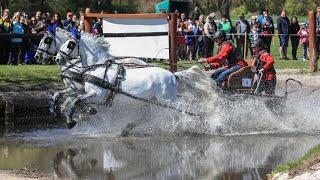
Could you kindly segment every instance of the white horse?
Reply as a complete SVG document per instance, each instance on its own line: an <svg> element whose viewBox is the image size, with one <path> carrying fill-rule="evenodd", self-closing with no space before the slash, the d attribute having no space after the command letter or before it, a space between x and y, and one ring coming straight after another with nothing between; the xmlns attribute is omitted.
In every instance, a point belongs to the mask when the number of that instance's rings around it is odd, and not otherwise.
<svg viewBox="0 0 320 180"><path fill-rule="evenodd" d="M81 94L71 100L69 106L65 109L64 113L67 118L67 124L70 129L77 123L73 119L73 115L76 107L83 103L87 104L91 103L96 104L105 104L109 99L113 99L114 91L111 89L118 88L125 92L126 92L135 97L151 100L152 99L160 101L163 100L173 101L177 98L178 84L175 75L164 69L156 67L150 67L135 69L129 69L125 68L120 64L114 62L108 53L108 49L109 45L102 39L90 34L84 33L78 43L74 40L71 39L65 42L62 46L56 57L56 61L62 66L67 64L70 60L79 56L81 57L82 65L88 68L84 71L85 81L85 95ZM124 103L137 102L136 100L120 94L114 97L114 101ZM106 61L103 59L110 59L110 61ZM112 88L106 86L112 86ZM139 123L135 123L135 126Z"/></svg>
<svg viewBox="0 0 320 180"><path fill-rule="evenodd" d="M50 110L52 113L56 113L58 109L58 101L65 95L72 96L80 93L84 93L84 87L82 83L82 75L81 77L83 71L82 64L79 58L73 59L64 66L61 66L61 75L66 89L61 90L55 92L50 103ZM71 33L61 28L56 28L55 35L48 33L42 38L38 46L35 56L39 64L51 57L55 56L61 47L63 43L67 41L71 37ZM148 64L140 59L134 58L122 58L115 61L122 64L129 65L147 66ZM108 59L114 56L108 55Z"/></svg>

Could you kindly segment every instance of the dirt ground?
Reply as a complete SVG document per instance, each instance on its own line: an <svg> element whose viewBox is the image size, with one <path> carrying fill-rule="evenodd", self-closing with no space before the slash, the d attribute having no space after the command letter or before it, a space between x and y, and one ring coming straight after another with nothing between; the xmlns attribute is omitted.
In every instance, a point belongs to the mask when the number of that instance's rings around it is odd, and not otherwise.
<svg viewBox="0 0 320 180"><path fill-rule="evenodd" d="M0 180L36 180L34 179L41 180L48 180L53 178L47 175L43 173L32 170L0 170Z"/></svg>

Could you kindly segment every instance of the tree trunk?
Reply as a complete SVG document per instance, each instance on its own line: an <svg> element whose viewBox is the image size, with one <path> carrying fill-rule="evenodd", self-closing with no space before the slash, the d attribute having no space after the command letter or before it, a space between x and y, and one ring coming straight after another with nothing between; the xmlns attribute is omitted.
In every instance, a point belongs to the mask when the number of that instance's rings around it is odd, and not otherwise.
<svg viewBox="0 0 320 180"><path fill-rule="evenodd" d="M221 15L221 16L225 16L230 20L229 5L229 0L218 0L218 8Z"/></svg>

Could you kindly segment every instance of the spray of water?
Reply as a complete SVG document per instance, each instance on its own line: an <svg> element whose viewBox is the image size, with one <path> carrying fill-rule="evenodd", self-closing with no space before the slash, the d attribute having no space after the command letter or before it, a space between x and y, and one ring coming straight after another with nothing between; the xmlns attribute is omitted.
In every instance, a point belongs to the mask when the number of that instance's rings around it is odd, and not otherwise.
<svg viewBox="0 0 320 180"><path fill-rule="evenodd" d="M180 72L176 74L179 79L180 91L179 100L172 105L193 113L198 113L200 117L193 117L183 113L179 113L168 109L151 105L146 106L138 102L128 105L118 104L115 102L114 106L110 108L102 107L99 110L100 114L87 121L83 121L71 132L75 135L96 136L118 136L127 123L148 119L148 122L142 124L132 130L133 135L140 136L174 135L195 134L218 135L233 135L293 133L319 133L320 125L319 117L320 113L320 91L316 86L319 80L315 77L304 75L298 75L294 77L304 83L303 89L296 91L297 87L292 84L291 93L283 106L276 106L272 110L268 105L268 99L243 95L227 95L216 92L211 79L196 66L188 70ZM278 85L277 94L283 94L283 83L288 76L280 75L278 79Z"/></svg>

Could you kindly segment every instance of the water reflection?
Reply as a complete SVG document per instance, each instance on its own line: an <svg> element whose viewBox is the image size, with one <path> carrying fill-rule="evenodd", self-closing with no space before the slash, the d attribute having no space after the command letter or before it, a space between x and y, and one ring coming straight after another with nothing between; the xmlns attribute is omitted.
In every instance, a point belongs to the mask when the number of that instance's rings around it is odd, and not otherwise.
<svg viewBox="0 0 320 180"><path fill-rule="evenodd" d="M39 170L49 173L54 177L59 179L63 178L72 179L266 179L265 175L271 171L277 164L301 157L305 153L310 149L319 143L318 137L314 136L284 137L270 136L243 136L241 137L189 137L168 139L168 138L148 138L88 139L77 140L63 144L52 145L49 147L34 146L30 147L12 146L1 146L0 169L7 169L10 162L14 161L17 165L9 167L16 169L20 168L19 164L23 164L26 168L33 168L37 166ZM30 158L21 159L22 155L30 157L44 157L44 159ZM51 156L51 160L43 160ZM18 148L28 149L23 151Z"/></svg>

